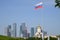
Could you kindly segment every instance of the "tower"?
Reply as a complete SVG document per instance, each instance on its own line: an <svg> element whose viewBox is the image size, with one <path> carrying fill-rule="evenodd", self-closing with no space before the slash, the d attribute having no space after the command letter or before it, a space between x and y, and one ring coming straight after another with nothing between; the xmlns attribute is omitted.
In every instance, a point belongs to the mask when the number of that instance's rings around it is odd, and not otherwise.
<svg viewBox="0 0 60 40"><path fill-rule="evenodd" d="M25 25L25 23L22 23L20 26L20 37L23 37L23 33Z"/></svg>
<svg viewBox="0 0 60 40"><path fill-rule="evenodd" d="M34 35L34 28L32 26L31 31L31 37L35 36Z"/></svg>
<svg viewBox="0 0 60 40"><path fill-rule="evenodd" d="M11 38L11 25L8 25L7 30L7 36L10 36Z"/></svg>
<svg viewBox="0 0 60 40"><path fill-rule="evenodd" d="M17 29L16 31L17 24L15 22L13 25L13 37L16 37L17 33L16 34Z"/></svg>
<svg viewBox="0 0 60 40"><path fill-rule="evenodd" d="M42 31L42 30L41 26L37 26L36 31L41 33Z"/></svg>
<svg viewBox="0 0 60 40"><path fill-rule="evenodd" d="M25 23L22 23L20 27L20 37L27 37L27 28Z"/></svg>

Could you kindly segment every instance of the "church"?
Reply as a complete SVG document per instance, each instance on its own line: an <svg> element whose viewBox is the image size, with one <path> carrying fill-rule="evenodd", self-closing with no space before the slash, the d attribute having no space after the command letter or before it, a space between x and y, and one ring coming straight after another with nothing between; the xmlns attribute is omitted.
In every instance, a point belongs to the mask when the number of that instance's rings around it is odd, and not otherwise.
<svg viewBox="0 0 60 40"><path fill-rule="evenodd" d="M41 27L42 26L37 26L36 28L36 32L34 36L35 37L41 38L42 37L47 36L47 32L43 31Z"/></svg>

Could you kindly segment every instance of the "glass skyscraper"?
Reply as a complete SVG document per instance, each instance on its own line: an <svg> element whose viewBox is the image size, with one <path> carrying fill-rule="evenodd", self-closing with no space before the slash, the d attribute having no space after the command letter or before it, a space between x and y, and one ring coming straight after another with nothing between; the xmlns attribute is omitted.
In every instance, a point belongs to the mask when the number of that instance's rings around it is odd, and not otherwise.
<svg viewBox="0 0 60 40"><path fill-rule="evenodd" d="M27 28L25 24L26 23L22 23L20 26L20 37L27 37Z"/></svg>
<svg viewBox="0 0 60 40"><path fill-rule="evenodd" d="M34 28L32 26L31 31L31 37L35 36L34 35Z"/></svg>
<svg viewBox="0 0 60 40"><path fill-rule="evenodd" d="M11 25L8 25L7 30L7 36L10 36L11 38Z"/></svg>
<svg viewBox="0 0 60 40"><path fill-rule="evenodd" d="M15 22L13 25L13 37L16 37L17 35L17 31L16 33L17 29L16 31L17 25Z"/></svg>

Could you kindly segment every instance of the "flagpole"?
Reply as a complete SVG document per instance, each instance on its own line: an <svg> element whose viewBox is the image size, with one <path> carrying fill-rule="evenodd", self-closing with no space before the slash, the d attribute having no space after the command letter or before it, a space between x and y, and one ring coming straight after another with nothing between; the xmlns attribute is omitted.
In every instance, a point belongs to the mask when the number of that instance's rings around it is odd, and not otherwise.
<svg viewBox="0 0 60 40"><path fill-rule="evenodd" d="M42 5L43 3L41 2L35 5L35 9L43 8L43 6ZM42 36L42 40L44 40L44 36L43 36L43 33L41 33L42 34L41 36ZM41 16L41 17L43 17ZM42 15L42 14L41 14Z"/></svg>
<svg viewBox="0 0 60 40"><path fill-rule="evenodd" d="M44 40L43 33L41 33L42 35L42 40Z"/></svg>
<svg viewBox="0 0 60 40"><path fill-rule="evenodd" d="M42 32L42 40L44 40L44 37Z"/></svg>

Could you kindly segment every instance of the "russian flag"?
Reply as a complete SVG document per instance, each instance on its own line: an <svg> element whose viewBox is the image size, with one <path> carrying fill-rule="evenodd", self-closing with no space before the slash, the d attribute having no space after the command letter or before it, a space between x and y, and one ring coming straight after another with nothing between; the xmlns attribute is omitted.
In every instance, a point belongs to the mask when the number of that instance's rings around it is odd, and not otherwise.
<svg viewBox="0 0 60 40"><path fill-rule="evenodd" d="M43 8L42 4L44 3L41 2L35 5L35 9Z"/></svg>

